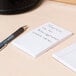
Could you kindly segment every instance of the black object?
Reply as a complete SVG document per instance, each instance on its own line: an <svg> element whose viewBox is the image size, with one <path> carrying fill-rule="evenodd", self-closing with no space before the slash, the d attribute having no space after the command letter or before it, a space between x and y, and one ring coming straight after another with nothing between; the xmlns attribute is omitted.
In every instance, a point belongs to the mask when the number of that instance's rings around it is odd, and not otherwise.
<svg viewBox="0 0 76 76"><path fill-rule="evenodd" d="M40 0L0 0L0 14L16 14L24 12L29 10L33 8L38 4Z"/></svg>

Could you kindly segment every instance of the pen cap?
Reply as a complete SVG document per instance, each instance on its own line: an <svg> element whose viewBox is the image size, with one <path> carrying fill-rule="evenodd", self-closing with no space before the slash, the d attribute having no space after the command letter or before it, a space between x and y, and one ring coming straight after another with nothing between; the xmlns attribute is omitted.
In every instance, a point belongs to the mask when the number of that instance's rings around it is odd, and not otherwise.
<svg viewBox="0 0 76 76"><path fill-rule="evenodd" d="M36 6L40 0L0 0L0 14L15 14L24 12L29 10Z"/></svg>

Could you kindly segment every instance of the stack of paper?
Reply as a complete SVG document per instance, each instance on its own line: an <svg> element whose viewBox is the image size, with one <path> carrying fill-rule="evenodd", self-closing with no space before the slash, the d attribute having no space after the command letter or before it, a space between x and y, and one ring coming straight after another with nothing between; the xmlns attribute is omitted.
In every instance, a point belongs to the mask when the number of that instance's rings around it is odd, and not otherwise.
<svg viewBox="0 0 76 76"><path fill-rule="evenodd" d="M76 43L74 44L73 44L62 50L54 54L53 53L53 57L63 64L71 69L76 72Z"/></svg>
<svg viewBox="0 0 76 76"><path fill-rule="evenodd" d="M17 39L13 41L13 44L25 52L33 56L34 57L36 57L49 49L53 47L58 43L61 41L63 41L63 40L73 34L72 33L72 32L66 30L54 24L50 23L45 23L47 24L44 24L37 28L29 32L23 36L19 38L17 38Z"/></svg>

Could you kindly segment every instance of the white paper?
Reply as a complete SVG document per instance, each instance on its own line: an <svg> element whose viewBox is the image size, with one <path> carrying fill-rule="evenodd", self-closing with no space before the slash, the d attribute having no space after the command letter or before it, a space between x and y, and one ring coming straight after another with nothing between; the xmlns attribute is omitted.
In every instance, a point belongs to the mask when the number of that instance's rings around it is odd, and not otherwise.
<svg viewBox="0 0 76 76"><path fill-rule="evenodd" d="M42 53L46 51L50 48L51 48L58 43L69 36L72 35L72 32L66 30L58 26L51 23L47 23L45 24L44 24L39 27L35 29L34 29L23 36L19 38L17 38L17 39L13 41L13 44L24 51L25 52L33 56L34 57L36 57Z"/></svg>
<svg viewBox="0 0 76 76"><path fill-rule="evenodd" d="M76 43L75 43L71 45L66 48L65 48L62 50L54 54L53 53L53 57L59 61L59 62L63 63L63 64L71 69L76 72Z"/></svg>

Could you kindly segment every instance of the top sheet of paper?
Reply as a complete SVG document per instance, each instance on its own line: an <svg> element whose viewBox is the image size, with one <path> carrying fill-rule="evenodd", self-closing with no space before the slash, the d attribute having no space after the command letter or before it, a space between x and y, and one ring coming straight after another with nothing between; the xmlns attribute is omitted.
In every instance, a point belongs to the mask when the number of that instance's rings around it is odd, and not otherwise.
<svg viewBox="0 0 76 76"><path fill-rule="evenodd" d="M71 45L66 48L62 49L62 50L53 54L53 57L59 61L59 62L63 63L63 64L71 69L76 72L76 43L75 43Z"/></svg>
<svg viewBox="0 0 76 76"><path fill-rule="evenodd" d="M72 35L72 32L71 32L60 27L51 23L47 23L45 24L44 24L39 27L35 29L34 29L23 36L19 38L17 38L17 39L13 41L13 44L24 51L25 52L33 56L33 57L37 57L37 56L51 48L58 43L69 36Z"/></svg>

